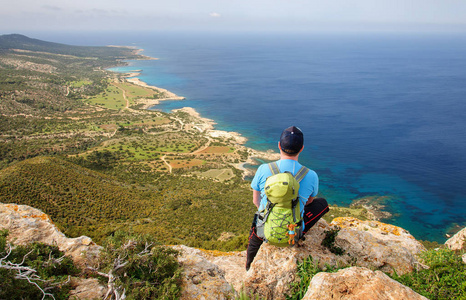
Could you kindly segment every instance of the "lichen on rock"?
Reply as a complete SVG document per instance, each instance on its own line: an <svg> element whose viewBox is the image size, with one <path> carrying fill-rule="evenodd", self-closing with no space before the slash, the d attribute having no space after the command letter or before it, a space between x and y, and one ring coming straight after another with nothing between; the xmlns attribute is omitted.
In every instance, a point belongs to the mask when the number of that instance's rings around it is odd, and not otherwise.
<svg viewBox="0 0 466 300"><path fill-rule="evenodd" d="M72 257L73 261L78 265L84 265L97 258L100 251L101 247L95 244L89 237L85 236L74 238L68 238L55 226L49 216L41 211L26 205L6 204L0 203L0 229L7 229L9 232L9 240L21 245L37 242L44 243L50 245L57 245L59 249L67 255Z"/></svg>

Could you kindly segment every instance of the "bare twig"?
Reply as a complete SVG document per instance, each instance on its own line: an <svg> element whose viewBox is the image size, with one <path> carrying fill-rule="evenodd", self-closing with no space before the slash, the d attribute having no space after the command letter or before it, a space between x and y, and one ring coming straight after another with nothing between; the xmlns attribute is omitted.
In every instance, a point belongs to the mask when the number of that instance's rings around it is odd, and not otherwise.
<svg viewBox="0 0 466 300"><path fill-rule="evenodd" d="M12 248L11 244L8 244L8 248L6 256L0 259L0 268L11 270L15 271L17 273L14 278L22 280L27 280L30 284L34 285L41 291L43 300L46 296L50 296L53 299L55 299L53 295L44 291L35 281L44 281L36 274L37 272L36 270L27 266L23 266L24 262L27 257L33 250L24 255L21 263L13 263L10 261L5 261L9 256L11 254Z"/></svg>
<svg viewBox="0 0 466 300"><path fill-rule="evenodd" d="M126 298L126 292L125 288L120 294L121 287L115 285L115 280L119 277L114 275L114 273L128 264L128 261L123 262L121 257L119 257L114 260L113 267L108 273L101 272L94 268L88 267L88 269L94 272L98 275L108 278L107 285L108 289L103 299L105 300L110 299L118 300L122 300Z"/></svg>
<svg viewBox="0 0 466 300"><path fill-rule="evenodd" d="M150 253L151 245L152 247L153 243L150 243L146 242L145 244L145 248L141 252L137 254L140 258L141 257L145 255Z"/></svg>

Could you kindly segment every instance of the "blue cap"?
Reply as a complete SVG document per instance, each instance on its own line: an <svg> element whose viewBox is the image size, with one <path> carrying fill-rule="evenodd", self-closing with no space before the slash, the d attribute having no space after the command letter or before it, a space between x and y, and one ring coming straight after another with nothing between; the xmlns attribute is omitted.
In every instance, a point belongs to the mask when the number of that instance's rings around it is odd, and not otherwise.
<svg viewBox="0 0 466 300"><path fill-rule="evenodd" d="M297 127L293 126L286 128L282 133L280 139L280 144L281 150L288 154L296 154L300 152L303 146L304 140L304 139L302 131Z"/></svg>

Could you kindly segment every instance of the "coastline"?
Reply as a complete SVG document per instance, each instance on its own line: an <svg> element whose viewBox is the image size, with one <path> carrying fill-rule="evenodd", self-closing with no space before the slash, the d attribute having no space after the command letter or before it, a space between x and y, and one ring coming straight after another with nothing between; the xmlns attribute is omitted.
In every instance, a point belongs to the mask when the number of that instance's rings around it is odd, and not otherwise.
<svg viewBox="0 0 466 300"><path fill-rule="evenodd" d="M135 70L123 74L124 80L131 83L145 88L149 88L154 90L162 94L163 96L162 98L154 99L141 99L139 102L144 104L142 108L144 109L148 109L153 106L158 105L160 101L173 100L184 100L185 98L165 89L151 85L149 85L145 82L141 80L136 76L141 75L140 70Z"/></svg>
<svg viewBox="0 0 466 300"><path fill-rule="evenodd" d="M234 141L236 150L246 151L248 154L247 160L237 163L231 165L242 172L242 178L245 179L246 177L254 175L254 171L245 167L246 164L257 165L258 163L255 159L262 159L271 161L279 159L280 155L271 149L264 151L260 151L244 146L247 141L247 139L237 132L231 132L215 129L216 122L214 120L203 117L193 107L181 107L183 108L171 110L172 112L183 111L197 120L193 127L201 132L205 133L209 138L222 138ZM123 75L124 80L135 85L152 89L164 95L164 97L157 99L141 99L137 102L143 104L142 109L148 110L148 109L157 105L162 101L172 100L177 101L185 100L186 98L178 95L166 89L152 85L151 86L137 77L141 74L141 70L132 70L134 71L124 72Z"/></svg>
<svg viewBox="0 0 466 300"><path fill-rule="evenodd" d="M235 148L240 151L246 152L247 156L246 160L229 164L234 168L241 172L243 180L253 177L255 173L254 168L247 168L246 165L259 165L258 159L272 161L280 159L280 155L272 149L265 151L261 151L245 146L247 139L237 132L231 132L215 129L216 121L201 116L201 114L193 108L188 106L172 110L172 114L180 111L186 113L192 117L194 121L189 126L205 134L208 139L216 139L221 138L233 142ZM143 70L133 70L122 74L124 79L128 82L145 88L149 88L163 94L165 97L157 99L139 99L138 102L143 104L142 109L147 110L152 107L157 106L162 101L172 100L179 101L186 99L166 89L150 85L138 78ZM386 206L383 203L383 198L373 199L373 197L359 199L355 199L350 207L360 206L366 209L372 220L383 220L391 217L391 214L385 210ZM204 149L197 149L194 153Z"/></svg>
<svg viewBox="0 0 466 300"><path fill-rule="evenodd" d="M182 111L190 115L195 121L191 126L200 132L205 133L208 138L223 138L227 140L234 141L234 147L238 150L247 152L247 156L246 160L229 164L241 172L243 180L249 177L253 177L255 173L254 168L248 168L244 165L259 165L258 159L269 161L279 160L280 155L272 149L265 151L260 151L244 146L248 139L237 132L229 132L215 129L216 121L203 117L193 107L183 107L181 108L172 110L172 112ZM180 96L168 90L156 86L150 85L138 78L142 70L134 70L129 72L123 73L126 81L139 86L152 89L162 93L166 96L159 99L140 99L139 102L144 104L141 109L148 109L157 105L162 101L173 100L181 101L185 99L185 97ZM364 199L367 201L360 201L363 199L355 199L355 204L364 207L368 212L372 219L381 220L391 217L390 213L384 210L385 206L378 201L371 203L370 199Z"/></svg>

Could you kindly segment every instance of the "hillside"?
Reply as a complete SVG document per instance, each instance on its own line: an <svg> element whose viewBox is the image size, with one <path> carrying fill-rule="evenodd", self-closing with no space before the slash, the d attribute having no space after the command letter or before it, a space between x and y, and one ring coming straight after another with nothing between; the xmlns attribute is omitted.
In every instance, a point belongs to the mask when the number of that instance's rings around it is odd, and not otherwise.
<svg viewBox="0 0 466 300"><path fill-rule="evenodd" d="M26 36L18 34L0 35L0 51L10 50L14 49L19 50L38 52L43 52L56 54L90 58L91 57L97 58L103 60L112 61L120 59L137 59L142 57L137 54L136 49L127 47L105 47L75 46L51 42L30 38Z"/></svg>
<svg viewBox="0 0 466 300"><path fill-rule="evenodd" d="M192 245L202 245L207 248L220 248L228 246L228 241L216 242L223 232L229 232L230 243L237 243L229 246L235 248L245 243L250 218L253 212L251 203L243 200L251 198L248 192L240 186L236 187L188 177L171 177L161 179L149 185L129 184L114 177L79 166L55 157L36 157L13 165L0 171L0 202L24 204L39 208L52 217L59 228L72 237L85 234L98 241L120 228L130 229L140 233L150 233L161 242Z"/></svg>
<svg viewBox="0 0 466 300"><path fill-rule="evenodd" d="M136 49L125 47L93 47L73 46L43 41L16 34L0 36L0 100L0 110L3 115L21 114L26 115L40 115L61 114L67 112L89 112L89 107L84 106L80 100L104 92L110 82L111 73L104 70L110 67L124 64L123 60L134 59L150 59L138 54Z"/></svg>
<svg viewBox="0 0 466 300"><path fill-rule="evenodd" d="M244 249L250 220L254 210L248 185L242 178L242 172L234 166L256 153L240 145L240 137L212 130L212 121L203 119L191 110L181 110L168 114L143 108L164 99L183 99L165 90L147 86L137 81L126 79L125 75L106 71L106 67L126 64L122 59L147 58L136 54L136 50L123 47L77 47L42 41L19 35L0 36L0 123L0 202L32 205L49 214L63 231L70 236L88 235L98 242L119 228L152 235L164 243L199 245L211 249Z"/></svg>

